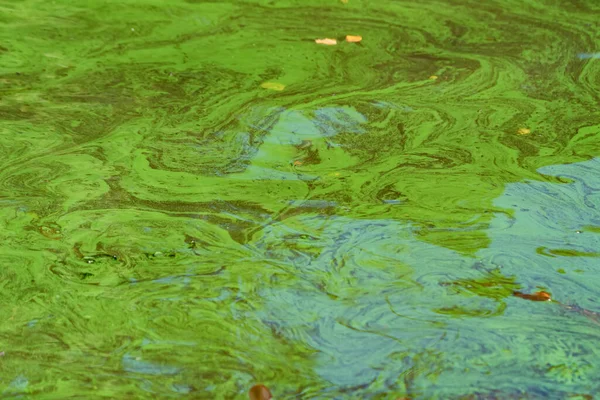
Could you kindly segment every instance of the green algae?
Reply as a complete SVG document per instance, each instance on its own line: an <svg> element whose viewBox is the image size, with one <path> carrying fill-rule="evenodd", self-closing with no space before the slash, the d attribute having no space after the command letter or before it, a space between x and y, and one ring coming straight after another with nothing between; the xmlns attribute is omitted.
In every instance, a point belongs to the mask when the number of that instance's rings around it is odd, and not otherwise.
<svg viewBox="0 0 600 400"><path fill-rule="evenodd" d="M594 1L561 2L542 0L396 2L380 1L195 1L53 2L0 0L0 237L2 389L5 396L21 395L42 398L245 398L249 388L262 381L277 398L555 398L598 393L597 326L549 304L536 304L509 297L515 288L532 292L545 286L562 302L598 310L596 188L600 154L600 60L592 56L600 47L600 9ZM348 34L361 34L363 42L320 47L313 40L324 37L342 38ZM266 81L286 85L282 92L261 88Z"/></svg>

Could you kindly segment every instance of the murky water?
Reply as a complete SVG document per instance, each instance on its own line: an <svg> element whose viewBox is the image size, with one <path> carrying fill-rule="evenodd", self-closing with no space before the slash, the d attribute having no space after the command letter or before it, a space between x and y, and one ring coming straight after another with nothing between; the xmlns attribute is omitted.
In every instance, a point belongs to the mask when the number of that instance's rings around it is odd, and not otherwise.
<svg viewBox="0 0 600 400"><path fill-rule="evenodd" d="M277 399L586 399L600 392L600 158L600 45L600 4L596 0L284 1L0 1L0 296L0 392L4 398L174 398L245 399L252 384L265 383ZM316 44L315 39L337 39L337 45ZM361 36L363 41L345 42L345 35Z"/></svg>

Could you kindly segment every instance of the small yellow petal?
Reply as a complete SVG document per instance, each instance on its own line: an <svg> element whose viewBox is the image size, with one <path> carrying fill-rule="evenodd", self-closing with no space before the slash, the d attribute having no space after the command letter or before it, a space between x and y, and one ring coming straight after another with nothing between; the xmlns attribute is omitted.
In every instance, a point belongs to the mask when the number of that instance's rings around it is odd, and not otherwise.
<svg viewBox="0 0 600 400"><path fill-rule="evenodd" d="M267 89L278 91L281 91L285 89L285 85L281 84L282 83L270 82L265 82L260 85L262 88Z"/></svg>
<svg viewBox="0 0 600 400"><path fill-rule="evenodd" d="M346 37L346 41L349 42L353 43L357 43L361 41L362 41L362 37L357 35L356 36L352 35L347 35Z"/></svg>
<svg viewBox="0 0 600 400"><path fill-rule="evenodd" d="M531 130L527 128L519 128L517 132L520 135L527 135L531 133Z"/></svg>
<svg viewBox="0 0 600 400"><path fill-rule="evenodd" d="M434 75L433 75L428 78L431 80L437 80L438 78L438 76Z"/></svg>
<svg viewBox="0 0 600 400"><path fill-rule="evenodd" d="M318 44L329 45L335 45L337 44L337 40L335 39L325 38L323 39L317 39L314 41Z"/></svg>

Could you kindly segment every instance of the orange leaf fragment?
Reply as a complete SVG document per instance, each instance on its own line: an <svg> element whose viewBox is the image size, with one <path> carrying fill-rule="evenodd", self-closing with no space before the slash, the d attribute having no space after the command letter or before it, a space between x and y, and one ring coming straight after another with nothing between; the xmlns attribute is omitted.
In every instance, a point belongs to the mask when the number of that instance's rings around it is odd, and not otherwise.
<svg viewBox="0 0 600 400"><path fill-rule="evenodd" d="M270 400L272 399L272 395L269 389L265 386L261 384L258 384L254 386L249 390L249 399L252 400Z"/></svg>
<svg viewBox="0 0 600 400"><path fill-rule="evenodd" d="M317 39L314 41L318 44L329 45L335 45L337 44L337 40L335 39L325 38L323 39Z"/></svg>
<svg viewBox="0 0 600 400"><path fill-rule="evenodd" d="M284 90L286 86L280 83L272 82L265 82L260 85L262 88L271 90L280 91Z"/></svg>
<svg viewBox="0 0 600 400"><path fill-rule="evenodd" d="M513 292L513 295L517 297L532 301L551 301L551 295L547 292L543 291L539 291L532 294L527 294L520 292L516 291L518 292Z"/></svg>
<svg viewBox="0 0 600 400"><path fill-rule="evenodd" d="M362 36L355 35L357 36L351 35L347 35L346 37L346 41L352 43L357 43L362 41Z"/></svg>
<svg viewBox="0 0 600 400"><path fill-rule="evenodd" d="M302 161L296 160L293 163L294 166L301 166L303 164Z"/></svg>

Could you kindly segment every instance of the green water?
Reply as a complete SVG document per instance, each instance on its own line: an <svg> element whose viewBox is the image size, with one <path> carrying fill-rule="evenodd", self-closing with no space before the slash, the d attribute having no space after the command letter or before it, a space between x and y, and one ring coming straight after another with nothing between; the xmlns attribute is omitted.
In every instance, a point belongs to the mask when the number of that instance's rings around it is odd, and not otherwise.
<svg viewBox="0 0 600 400"><path fill-rule="evenodd" d="M156 398L244 399L250 386L264 382L278 399L586 399L600 392L600 161L600 79L600 3L596 0L495 0L385 1L381 0L229 1L82 1L0 0L0 398L119 399ZM541 290L551 293L554 302L535 302L513 296L514 291L530 294ZM336 46L317 45L319 38L337 38ZM361 43L344 42L345 35L362 35Z"/></svg>

